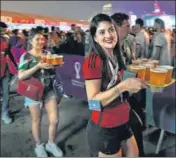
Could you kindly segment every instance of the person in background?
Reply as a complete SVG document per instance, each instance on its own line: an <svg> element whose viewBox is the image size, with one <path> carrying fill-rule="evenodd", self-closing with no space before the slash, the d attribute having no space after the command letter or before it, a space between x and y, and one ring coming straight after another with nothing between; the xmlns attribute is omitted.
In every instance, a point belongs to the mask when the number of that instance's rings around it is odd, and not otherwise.
<svg viewBox="0 0 176 158"><path fill-rule="evenodd" d="M60 35L61 43L64 43L67 37L66 38L66 33L64 31L60 31Z"/></svg>
<svg viewBox="0 0 176 158"><path fill-rule="evenodd" d="M75 37L73 43L74 41L74 46L73 50L72 50L74 55L79 55L84 56L85 55L84 52L84 43L83 38L81 34L81 32L79 32L75 34Z"/></svg>
<svg viewBox="0 0 176 158"><path fill-rule="evenodd" d="M49 33L49 29L50 28L46 27L44 29L44 34L43 34L45 38L45 42L44 49L50 49L48 47L48 43Z"/></svg>
<svg viewBox="0 0 176 158"><path fill-rule="evenodd" d="M129 37L130 29L130 25L128 21L129 20L129 16L125 14L121 13L116 13L111 16L111 17L115 23L117 30L119 33L119 37L121 49L124 59L125 57L125 62L126 66L131 63L133 62L131 61L136 59L136 42L133 36L133 40L130 40L131 37ZM138 92L140 93L134 94L129 98L129 102L131 107L130 117L132 117L129 122L130 124L138 145L139 150L139 154L140 156L144 156L143 138L142 135L142 126L139 121L137 116L138 114L142 119L144 114L142 109L144 105L142 107L140 102L136 102L135 95L139 95L141 92L142 91ZM133 114L132 110L134 110L135 111L137 115L135 115ZM133 31L135 31L134 29ZM133 121L134 120L136 121Z"/></svg>
<svg viewBox="0 0 176 158"><path fill-rule="evenodd" d="M31 28L31 30L29 30L29 37L32 33L33 35L33 33L36 29L35 28Z"/></svg>
<svg viewBox="0 0 176 158"><path fill-rule="evenodd" d="M12 31L8 29L4 32L6 33L3 35L9 42L10 37L14 36L13 35Z"/></svg>
<svg viewBox="0 0 176 158"><path fill-rule="evenodd" d="M60 99L62 98L58 98L53 89L53 87L50 87L51 80L50 76L50 72L53 68L53 66L46 63L41 62L41 56L43 55L44 39L45 41L44 35L36 31L31 34L29 38L29 51L22 55L20 59L18 76L19 80L24 80L30 78L28 77L33 77L39 79L43 84L45 88L42 99L38 101L35 101L27 97L25 97L24 104L25 107L28 107L31 115L32 121L32 133L36 144L35 148L35 152L38 158L39 157L48 157L47 153L45 152L47 151L51 153L56 157L62 157L63 153L59 147L55 144L55 137L58 125L58 114ZM49 135L48 141L45 146L45 148L44 149L44 144L41 143L41 125L42 107L45 107L49 120L49 127L48 131Z"/></svg>
<svg viewBox="0 0 176 158"><path fill-rule="evenodd" d="M37 26L36 29L33 29L42 34L44 34L44 28L41 26Z"/></svg>
<svg viewBox="0 0 176 158"><path fill-rule="evenodd" d="M121 13L116 13L111 16L111 17L113 20L115 24L117 31L119 35L120 45L122 55L123 53L124 60L127 66L128 65L130 64L132 60L134 55L130 49L129 41L127 39L128 34L130 33L130 29L129 16L127 14Z"/></svg>
<svg viewBox="0 0 176 158"><path fill-rule="evenodd" d="M86 57L91 51L90 48L91 50L90 39L90 31L88 30L86 30L85 35L85 43L84 41L85 45L85 53L84 53Z"/></svg>
<svg viewBox="0 0 176 158"><path fill-rule="evenodd" d="M54 28L56 29L56 32L58 36L58 38L61 38L61 32L59 27Z"/></svg>
<svg viewBox="0 0 176 158"><path fill-rule="evenodd" d="M24 30L22 30L21 38L20 39L14 47L19 48L25 48L23 49L27 50L27 46L28 36L28 31Z"/></svg>
<svg viewBox="0 0 176 158"><path fill-rule="evenodd" d="M80 26L76 26L75 28L75 32L81 32L82 31Z"/></svg>
<svg viewBox="0 0 176 158"><path fill-rule="evenodd" d="M56 44L53 38L52 37L52 33L49 33L48 37L46 41L47 41L46 46L47 44L47 50L49 50L52 54L57 53L58 46L57 48L56 45Z"/></svg>
<svg viewBox="0 0 176 158"><path fill-rule="evenodd" d="M75 32L76 26L75 24L71 24L71 28L70 32L73 33Z"/></svg>
<svg viewBox="0 0 176 158"><path fill-rule="evenodd" d="M51 29L51 35L50 33L51 37L51 38L54 42L56 47L58 48L60 44L61 43L60 38L59 38L54 26L52 26Z"/></svg>
<svg viewBox="0 0 176 158"><path fill-rule="evenodd" d="M172 61L172 65L175 69L176 67L176 43L175 45L176 41L176 31L174 28L173 33L173 40L171 42L171 53Z"/></svg>
<svg viewBox="0 0 176 158"><path fill-rule="evenodd" d="M6 60L5 59L3 63L2 60L2 59L6 57L7 54L8 56L8 45L7 41L3 36L5 33L6 28L7 30L7 25L3 22L0 21L0 58L2 63L0 63L1 67L0 77L0 82L2 89L2 102L1 119L5 122L3 123L8 124L12 123L12 119L9 115L9 87L10 75L9 68L8 68Z"/></svg>
<svg viewBox="0 0 176 158"><path fill-rule="evenodd" d="M171 65L171 43L170 38L165 31L165 24L163 20L158 18L156 18L154 22L154 28L156 28L156 32L153 38L153 47L152 56L151 58L155 60L159 60L159 64L162 65Z"/></svg>
<svg viewBox="0 0 176 158"><path fill-rule="evenodd" d="M130 49L131 53L130 53L132 56L131 60L136 60L136 41L135 37L136 35L132 33L131 33L127 35L126 39L128 42ZM133 61L128 62L131 64L132 62Z"/></svg>
<svg viewBox="0 0 176 158"><path fill-rule="evenodd" d="M44 29L44 35L45 39L48 39L49 33L49 29L50 28L46 27Z"/></svg>
<svg viewBox="0 0 176 158"><path fill-rule="evenodd" d="M22 31L23 35L23 47L26 51L27 49L27 43L29 34L27 30L24 30Z"/></svg>
<svg viewBox="0 0 176 158"><path fill-rule="evenodd" d="M136 53L137 53L136 56L138 58L149 58L149 44L150 40L149 42L150 39L148 33L144 30L143 25L144 27L144 22L143 20L139 18L140 19L138 19L134 22L136 22L135 26L136 34L135 40L136 38L136 47L137 45L136 50L137 48Z"/></svg>
<svg viewBox="0 0 176 158"><path fill-rule="evenodd" d="M68 32L66 35L66 40L61 44L57 50L57 54L66 54L73 55L72 52L74 48L74 39L72 35L72 33Z"/></svg>
<svg viewBox="0 0 176 158"><path fill-rule="evenodd" d="M85 34L83 30L82 30L80 26L77 26L75 29L76 34L77 33L81 33L80 34L83 42L85 39Z"/></svg>
<svg viewBox="0 0 176 158"><path fill-rule="evenodd" d="M11 48L16 46L16 44L20 41L21 37L18 36L18 34L19 30L17 29L13 29L15 30L12 30L13 35L14 36L10 37L9 42L9 46L8 44L9 50L11 50Z"/></svg>
<svg viewBox="0 0 176 158"><path fill-rule="evenodd" d="M65 53L66 54L75 55L79 55L84 56L84 45L81 38L81 34L80 36L77 32L74 37L73 34L69 32L68 34L67 32L67 37L64 43L63 42L57 50L57 54Z"/></svg>
<svg viewBox="0 0 176 158"><path fill-rule="evenodd" d="M134 24L131 28L131 30L130 34L134 36L136 36L136 29Z"/></svg>
<svg viewBox="0 0 176 158"><path fill-rule="evenodd" d="M146 83L140 79L134 78L129 78L123 81L120 79L122 76L122 72L125 68L125 67L119 47L119 41L118 35L114 26L112 20L108 15L104 14L98 14L92 18L90 25L90 31L92 52L85 58L83 65L83 73L85 81L85 85L90 109L92 110L90 119L87 126L87 137L89 149L90 156L95 157L121 157L121 143L125 140L127 147L126 156L131 157L138 157L138 148L134 137L131 131L129 123L129 109L128 103L125 97L124 92L138 92L142 88L146 88Z"/></svg>
<svg viewBox="0 0 176 158"><path fill-rule="evenodd" d="M135 36L136 38L136 31L135 26L134 24L131 28L131 30L126 39L127 39L127 40L129 44L132 56L132 59L135 60L136 60L136 41Z"/></svg>

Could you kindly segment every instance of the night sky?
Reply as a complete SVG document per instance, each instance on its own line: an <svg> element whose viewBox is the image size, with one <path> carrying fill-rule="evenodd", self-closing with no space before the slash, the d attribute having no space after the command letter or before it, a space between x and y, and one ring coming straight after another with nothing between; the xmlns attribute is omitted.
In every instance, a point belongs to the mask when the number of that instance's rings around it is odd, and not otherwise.
<svg viewBox="0 0 176 158"><path fill-rule="evenodd" d="M4 10L16 11L21 12L32 13L41 15L45 15L59 17L64 17L74 19L82 20L86 20L91 16L102 11L102 6L108 2L109 1L1 1L1 9ZM154 10L153 5L153 1L112 1L113 7L113 12L124 12L128 13L129 11L133 11L137 16L141 16L144 12L145 11L149 13L150 13ZM168 14L175 14L175 1L159 1L162 10L163 10Z"/></svg>

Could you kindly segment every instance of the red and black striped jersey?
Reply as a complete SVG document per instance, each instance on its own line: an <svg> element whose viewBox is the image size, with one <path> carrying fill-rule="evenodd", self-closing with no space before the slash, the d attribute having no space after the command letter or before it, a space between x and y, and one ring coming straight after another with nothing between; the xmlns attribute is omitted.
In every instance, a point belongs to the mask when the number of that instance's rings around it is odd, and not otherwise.
<svg viewBox="0 0 176 158"><path fill-rule="evenodd" d="M83 70L84 78L85 80L94 79L98 79L102 78L102 61L99 55L95 54L96 53L91 53L90 55L85 58L83 66Z"/></svg>
<svg viewBox="0 0 176 158"><path fill-rule="evenodd" d="M102 127L108 128L115 127L119 126L129 121L129 107L127 102L122 102L124 103L119 102L119 98L117 98L104 108L103 109L101 112L97 111L92 111L91 117L92 121L96 124L98 124ZM102 79L101 91L104 90L102 91L106 90L106 88L110 80L111 79L104 78L102 74L103 64L103 62L99 55L95 53L91 53L90 55L85 58L83 65L83 69L84 79L87 80ZM108 72L108 67L107 70ZM119 83L118 81L117 84Z"/></svg>

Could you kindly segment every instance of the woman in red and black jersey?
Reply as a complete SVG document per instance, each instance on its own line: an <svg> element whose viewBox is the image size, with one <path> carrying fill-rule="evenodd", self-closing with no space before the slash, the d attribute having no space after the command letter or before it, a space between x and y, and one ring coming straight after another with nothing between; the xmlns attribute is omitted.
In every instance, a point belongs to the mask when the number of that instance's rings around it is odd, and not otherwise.
<svg viewBox="0 0 176 158"><path fill-rule="evenodd" d="M137 92L143 88L146 88L147 86L145 82L139 79L135 78L131 78L121 81L122 74L125 67L120 51L119 52L118 37L116 31L109 16L104 14L98 14L92 19L90 27L90 34L92 42L92 51L85 59L83 66L83 71L84 75L87 94L90 109L93 109L90 107L96 107L96 104L99 104L101 108L97 110L96 108L92 110L91 118L88 124L87 129L87 135L89 148L91 156L96 157L104 157L121 156L121 142L126 140L127 152L127 156L138 156L138 150L135 139L133 135L129 126L129 108L125 93L128 92ZM91 105L92 102L96 103Z"/></svg>

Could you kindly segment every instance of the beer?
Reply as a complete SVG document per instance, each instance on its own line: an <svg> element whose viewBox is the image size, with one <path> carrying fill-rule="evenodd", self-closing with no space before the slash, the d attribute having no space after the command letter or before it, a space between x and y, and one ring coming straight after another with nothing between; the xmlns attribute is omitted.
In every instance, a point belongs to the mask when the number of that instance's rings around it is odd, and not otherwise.
<svg viewBox="0 0 176 158"><path fill-rule="evenodd" d="M132 63L134 65L139 65L143 62L139 59L135 60L133 60Z"/></svg>
<svg viewBox="0 0 176 158"><path fill-rule="evenodd" d="M156 86L164 86L165 82L166 75L168 70L159 68L153 68L155 69L150 69L150 78L149 83Z"/></svg>
<svg viewBox="0 0 176 158"><path fill-rule="evenodd" d="M43 55L41 56L41 60L43 63L47 62L47 59L45 55Z"/></svg>
<svg viewBox="0 0 176 158"><path fill-rule="evenodd" d="M141 66L143 65L139 66L132 66L130 67L131 71L133 71L137 73L137 77L141 79L145 79L145 70L146 70L145 66Z"/></svg>
<svg viewBox="0 0 176 158"><path fill-rule="evenodd" d="M58 56L58 54L55 58L57 64L60 65L63 63L63 56Z"/></svg>
<svg viewBox="0 0 176 158"><path fill-rule="evenodd" d="M159 64L159 60L149 60L148 63L153 64L156 69Z"/></svg>
<svg viewBox="0 0 176 158"><path fill-rule="evenodd" d="M150 80L150 69L155 67L154 66L153 64L147 64L149 63L142 65L146 67L145 78L145 80L148 81Z"/></svg>
<svg viewBox="0 0 176 158"><path fill-rule="evenodd" d="M47 61L45 61L49 64L52 64L52 55L48 55L47 57Z"/></svg>
<svg viewBox="0 0 176 158"><path fill-rule="evenodd" d="M53 55L52 64L55 65L61 65L63 62L63 56L55 55Z"/></svg>
<svg viewBox="0 0 176 158"><path fill-rule="evenodd" d="M48 56L47 64L48 62L48 64L57 65L61 65L63 62L63 56L55 55L52 55Z"/></svg>
<svg viewBox="0 0 176 158"><path fill-rule="evenodd" d="M143 63L147 63L148 61L148 59L146 58L142 58L141 61Z"/></svg>
<svg viewBox="0 0 176 158"><path fill-rule="evenodd" d="M172 66L163 65L158 67L164 69L168 70L167 74L166 75L165 84L169 84L172 80L172 76L173 68Z"/></svg>

